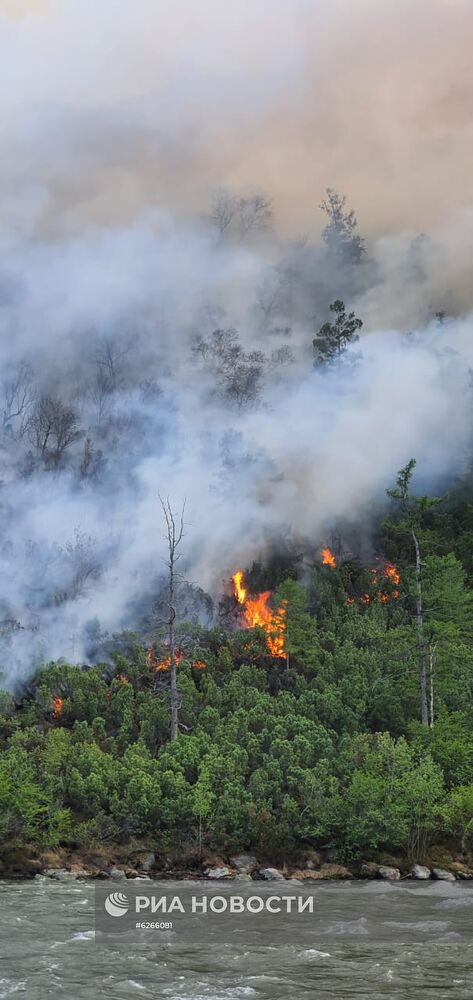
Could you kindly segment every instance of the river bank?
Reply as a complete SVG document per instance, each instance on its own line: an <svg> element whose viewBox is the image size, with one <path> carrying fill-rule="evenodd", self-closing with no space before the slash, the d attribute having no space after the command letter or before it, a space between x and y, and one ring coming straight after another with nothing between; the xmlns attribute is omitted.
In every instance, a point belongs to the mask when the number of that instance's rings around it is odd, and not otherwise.
<svg viewBox="0 0 473 1000"><path fill-rule="evenodd" d="M254 853L226 854L164 854L140 845L108 845L95 850L81 851L64 848L43 851L29 848L7 852L0 858L0 878L24 880L40 875L57 881L107 879L118 882L130 879L261 881L297 880L301 883L340 880L373 880L398 881L403 879L452 881L459 880L466 881L473 880L473 860L470 855L439 845L434 846L421 858L415 861L385 853L348 862L342 861L334 848L319 851L311 849L285 861L271 859Z"/></svg>

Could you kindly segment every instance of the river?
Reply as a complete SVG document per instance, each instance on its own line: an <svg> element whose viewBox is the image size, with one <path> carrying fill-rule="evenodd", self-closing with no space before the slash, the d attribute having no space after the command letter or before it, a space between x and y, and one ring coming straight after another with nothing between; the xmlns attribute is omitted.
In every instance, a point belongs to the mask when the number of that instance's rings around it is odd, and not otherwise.
<svg viewBox="0 0 473 1000"><path fill-rule="evenodd" d="M105 998L167 997L171 1000L235 1000L246 997L253 1000L358 998L412 1000L473 999L473 883L441 883L327 882L311 885L316 910L309 919L280 922L276 931L260 916L248 916L250 934L240 938L229 925L223 940L216 942L211 934L195 943L184 942L172 933L143 934L134 939L114 937L94 930L94 883L57 883L39 877L29 882L0 882L0 928L1 940L0 999L23 994L30 1000L65 997L69 1000L99 1000ZM294 891L294 883L273 883L271 887L254 882L211 885L212 891L219 894ZM184 883L166 883L166 893L179 893ZM202 890L202 883L194 883L195 889Z"/></svg>

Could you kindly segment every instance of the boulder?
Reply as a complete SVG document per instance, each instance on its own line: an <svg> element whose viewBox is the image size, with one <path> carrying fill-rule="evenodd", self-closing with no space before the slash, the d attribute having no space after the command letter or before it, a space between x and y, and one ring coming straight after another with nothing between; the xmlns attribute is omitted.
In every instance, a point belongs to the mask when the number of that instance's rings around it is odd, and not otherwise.
<svg viewBox="0 0 473 1000"><path fill-rule="evenodd" d="M150 851L138 856L132 860L136 861L135 862L135 867L139 870L147 873L152 870L155 866L156 862L155 853Z"/></svg>
<svg viewBox="0 0 473 1000"><path fill-rule="evenodd" d="M431 871L435 879L443 881L454 882L455 880L455 875L451 872L441 868L435 868Z"/></svg>
<svg viewBox="0 0 473 1000"><path fill-rule="evenodd" d="M378 870L378 875L381 879L391 881L395 881L400 880L401 876L400 870L397 868L381 865Z"/></svg>
<svg viewBox="0 0 473 1000"><path fill-rule="evenodd" d="M104 870L108 868L109 863L107 859L103 855L97 854L86 855L86 863L87 863L100 870Z"/></svg>
<svg viewBox="0 0 473 1000"><path fill-rule="evenodd" d="M319 873L315 873L314 868L306 868L293 871L290 877L299 881L303 881L308 880L314 881L316 877L319 877Z"/></svg>
<svg viewBox="0 0 473 1000"><path fill-rule="evenodd" d="M321 880L330 880L349 879L353 878L353 874L349 869L342 865L336 864L323 864L318 872L312 869L298 870L291 873L291 878L300 881L308 881L313 882Z"/></svg>
<svg viewBox="0 0 473 1000"><path fill-rule="evenodd" d="M236 881L240 881L251 882L252 878L250 874L243 872L239 872L235 875L234 880Z"/></svg>
<svg viewBox="0 0 473 1000"><path fill-rule="evenodd" d="M91 878L92 874L92 869L86 868L81 865L73 863L70 868L71 874L73 874L75 878L80 879L86 879Z"/></svg>
<svg viewBox="0 0 473 1000"><path fill-rule="evenodd" d="M372 862L366 862L362 864L360 871L360 877L364 879L377 879L379 872L379 864Z"/></svg>
<svg viewBox="0 0 473 1000"><path fill-rule="evenodd" d="M214 879L223 879L228 878L233 876L234 872L230 868L226 866L220 867L214 867L205 869L204 873L207 878Z"/></svg>
<svg viewBox="0 0 473 1000"><path fill-rule="evenodd" d="M431 878L431 872L430 868L420 865L416 864L412 866L410 873L412 879L419 880L427 880Z"/></svg>
<svg viewBox="0 0 473 1000"><path fill-rule="evenodd" d="M75 880L77 877L76 873L63 868L59 868L53 869L45 869L44 874L47 877L54 880L66 882Z"/></svg>
<svg viewBox="0 0 473 1000"><path fill-rule="evenodd" d="M113 881L123 881L126 879L126 875L125 871L116 867L112 867L109 872L108 877Z"/></svg>
<svg viewBox="0 0 473 1000"><path fill-rule="evenodd" d="M312 878L319 879L349 879L353 878L353 873L346 867L340 864L333 863L329 864L327 863L322 865L319 871L311 872Z"/></svg>
<svg viewBox="0 0 473 1000"><path fill-rule="evenodd" d="M257 868L258 862L254 855L245 853L230 858L230 864L238 871L247 873Z"/></svg>
<svg viewBox="0 0 473 1000"><path fill-rule="evenodd" d="M260 878L264 880L274 881L277 880L284 880L285 876L277 869L269 867L267 868L260 868L258 873Z"/></svg>
<svg viewBox="0 0 473 1000"><path fill-rule="evenodd" d="M450 870L455 874L457 878L464 880L469 880L473 879L473 870L467 866L462 863L458 862L453 862L450 866Z"/></svg>

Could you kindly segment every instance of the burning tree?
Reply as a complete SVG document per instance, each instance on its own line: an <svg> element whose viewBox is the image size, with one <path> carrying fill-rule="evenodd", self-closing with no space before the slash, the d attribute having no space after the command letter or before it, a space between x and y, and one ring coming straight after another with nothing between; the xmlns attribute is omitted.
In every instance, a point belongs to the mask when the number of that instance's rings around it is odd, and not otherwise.
<svg viewBox="0 0 473 1000"><path fill-rule="evenodd" d="M321 556L322 565L326 565L331 568L335 569L337 565L335 557L332 552L328 547L323 547L320 554Z"/></svg>
<svg viewBox="0 0 473 1000"><path fill-rule="evenodd" d="M242 609L244 621L247 628L261 627L265 633L267 649L273 657L286 659L285 643L286 611L284 604L273 610L267 605L271 593L267 591L254 596L250 596L244 583L244 576L242 571L238 570L232 577L235 598Z"/></svg>

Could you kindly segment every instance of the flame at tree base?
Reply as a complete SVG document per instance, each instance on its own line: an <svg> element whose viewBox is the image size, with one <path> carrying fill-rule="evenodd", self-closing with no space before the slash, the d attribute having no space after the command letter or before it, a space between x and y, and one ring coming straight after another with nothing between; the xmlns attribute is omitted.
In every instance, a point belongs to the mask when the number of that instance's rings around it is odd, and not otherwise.
<svg viewBox="0 0 473 1000"><path fill-rule="evenodd" d="M386 561L381 567L374 567L370 569L371 577L371 583L374 588L382 584L383 579L388 581L395 586L389 593L383 590L373 593L365 593L358 598L359 603L367 605L377 602L385 604L392 600L396 600L399 596L400 592L397 588L400 582L400 573L396 566ZM353 605L356 599L353 597L349 597L346 602L349 605Z"/></svg>
<svg viewBox="0 0 473 1000"><path fill-rule="evenodd" d="M166 671L170 669L171 665L171 656L169 655L162 660L157 660L154 655L152 649L148 649L146 656L147 665L152 672L155 673ZM174 662L177 668L184 658L184 654L182 650L176 650L174 654ZM197 659L191 664L194 669L201 670L206 669L207 665L204 661Z"/></svg>
<svg viewBox="0 0 473 1000"><path fill-rule="evenodd" d="M57 718L61 715L63 707L63 699L58 695L54 695L52 703L52 709L51 714L53 718Z"/></svg>
<svg viewBox="0 0 473 1000"><path fill-rule="evenodd" d="M238 570L232 577L235 598L242 609L245 625L248 628L260 627L264 630L266 637L266 645L270 654L276 658L286 658L285 646L286 609L283 605L273 611L268 605L271 592L267 591L253 597L249 597L244 582L244 576L242 571Z"/></svg>

